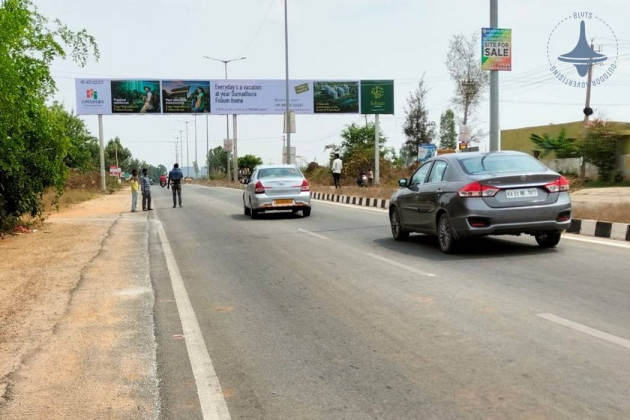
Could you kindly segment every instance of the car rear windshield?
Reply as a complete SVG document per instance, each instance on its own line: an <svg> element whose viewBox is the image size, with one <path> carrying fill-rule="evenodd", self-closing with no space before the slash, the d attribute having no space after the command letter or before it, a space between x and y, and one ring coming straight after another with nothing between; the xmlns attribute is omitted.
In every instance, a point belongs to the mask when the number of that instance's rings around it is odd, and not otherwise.
<svg viewBox="0 0 630 420"><path fill-rule="evenodd" d="M263 168L259 170L258 178L280 178L293 177L297 177L301 178L302 176L301 172L296 168Z"/></svg>
<svg viewBox="0 0 630 420"><path fill-rule="evenodd" d="M469 158L460 160L459 162L465 172L470 175L488 173L530 172L536 172L545 171L546 169L539 161L532 157L523 155L504 155L499 154L495 155L487 155Z"/></svg>

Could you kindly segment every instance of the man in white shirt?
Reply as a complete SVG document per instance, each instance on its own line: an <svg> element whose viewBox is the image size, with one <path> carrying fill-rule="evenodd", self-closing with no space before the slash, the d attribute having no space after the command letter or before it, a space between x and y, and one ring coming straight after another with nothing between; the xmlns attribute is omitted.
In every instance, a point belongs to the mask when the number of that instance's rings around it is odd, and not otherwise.
<svg viewBox="0 0 630 420"><path fill-rule="evenodd" d="M340 176L343 166L342 161L339 156L339 153L335 153L335 158L332 163L332 170L335 187L336 188L340 188Z"/></svg>

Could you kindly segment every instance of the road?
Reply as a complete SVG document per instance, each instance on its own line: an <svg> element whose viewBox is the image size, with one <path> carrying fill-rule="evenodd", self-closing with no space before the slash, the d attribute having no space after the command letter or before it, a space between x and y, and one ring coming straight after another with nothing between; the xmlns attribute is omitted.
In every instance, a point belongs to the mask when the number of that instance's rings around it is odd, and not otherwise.
<svg viewBox="0 0 630 420"><path fill-rule="evenodd" d="M435 239L419 234L402 243L393 241L385 211L314 202L312 217L270 212L255 221L243 215L240 191L188 185L184 189L184 208L172 209L168 192L156 187L150 233L151 274L156 294L155 316L163 418L227 418L226 408L233 419L617 419L630 417L630 246L564 238L556 249L540 250L532 237L486 238L466 244L461 255L442 255ZM179 280L186 289L173 287Z"/></svg>

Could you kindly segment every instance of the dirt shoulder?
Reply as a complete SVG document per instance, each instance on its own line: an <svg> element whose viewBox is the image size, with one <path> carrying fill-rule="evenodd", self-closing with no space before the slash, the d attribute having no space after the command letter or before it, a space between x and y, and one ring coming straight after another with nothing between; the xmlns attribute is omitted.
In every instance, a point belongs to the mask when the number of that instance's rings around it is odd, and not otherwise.
<svg viewBox="0 0 630 420"><path fill-rule="evenodd" d="M148 224L145 213L128 213L130 197L127 190L76 205L52 215L37 232L16 236L9 236L0 241L0 251L4 257L0 260L0 418L156 418L159 411L153 330L153 295L149 277L148 242Z"/></svg>

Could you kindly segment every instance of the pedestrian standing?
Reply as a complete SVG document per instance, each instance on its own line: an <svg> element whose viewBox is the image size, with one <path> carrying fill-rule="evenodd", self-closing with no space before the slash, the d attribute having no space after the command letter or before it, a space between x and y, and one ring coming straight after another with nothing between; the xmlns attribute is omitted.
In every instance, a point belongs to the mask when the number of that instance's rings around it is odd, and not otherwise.
<svg viewBox="0 0 630 420"><path fill-rule="evenodd" d="M142 207L143 211L149 211L154 209L151 206L151 199L150 180L148 176L148 169L143 167L142 172L142 177L140 178L142 197Z"/></svg>
<svg viewBox="0 0 630 420"><path fill-rule="evenodd" d="M368 180L369 186L371 186L373 185L374 175L372 170L370 169L368 173Z"/></svg>
<svg viewBox="0 0 630 420"><path fill-rule="evenodd" d="M172 184L173 208L177 208L176 207L177 202L181 209L182 205L182 199L181 194L182 190L181 186L181 182L183 178L183 173L179 167L178 163L175 163L172 170L169 173L167 186L167 190Z"/></svg>
<svg viewBox="0 0 630 420"><path fill-rule="evenodd" d="M339 153L335 153L335 158L332 163L332 170L333 178L335 186L336 189L341 187L340 184L340 177L343 166L342 159L341 161Z"/></svg>
<svg viewBox="0 0 630 420"><path fill-rule="evenodd" d="M137 210L137 203L139 186L138 177L138 173L136 169L132 169L132 175L130 179L131 193L132 195L131 212L136 212Z"/></svg>

